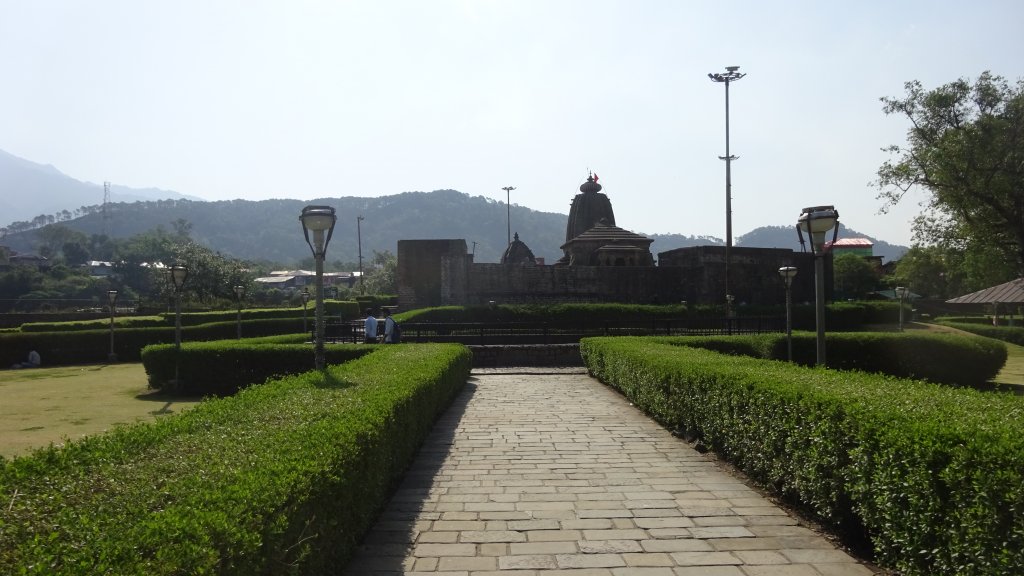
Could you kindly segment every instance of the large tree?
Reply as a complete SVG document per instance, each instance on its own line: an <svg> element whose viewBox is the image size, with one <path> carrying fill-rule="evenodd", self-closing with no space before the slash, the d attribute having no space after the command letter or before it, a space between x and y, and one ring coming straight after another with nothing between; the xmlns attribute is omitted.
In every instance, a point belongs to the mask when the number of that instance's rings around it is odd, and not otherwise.
<svg viewBox="0 0 1024 576"><path fill-rule="evenodd" d="M905 84L906 95L902 98L882 98L884 113L905 116L911 123L905 146L895 145L886 148L895 156L879 169L877 182L886 208L898 203L911 188L920 187L930 192L924 213L915 220L914 228L916 244L956 250L994 251L999 257L1014 264L1017 274L1024 276L1024 79L1013 84L986 71L973 82L963 79L926 91L917 80Z"/></svg>

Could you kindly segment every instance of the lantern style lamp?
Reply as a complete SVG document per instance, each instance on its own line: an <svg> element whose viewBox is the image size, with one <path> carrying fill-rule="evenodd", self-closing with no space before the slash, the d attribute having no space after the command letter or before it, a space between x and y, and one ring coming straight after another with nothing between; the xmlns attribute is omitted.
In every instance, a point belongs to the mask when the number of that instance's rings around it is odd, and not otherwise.
<svg viewBox="0 0 1024 576"><path fill-rule="evenodd" d="M180 354L181 340L181 315L180 308L181 292L188 277L189 272L187 267L175 262L168 270L174 288L175 300L175 377L174 382L175 392L179 387L179 367L178 358Z"/></svg>
<svg viewBox="0 0 1024 576"><path fill-rule="evenodd" d="M324 336L325 328L323 298L323 272L326 250L332 235L337 219L335 208L328 206L316 206L312 205L303 208L300 218L303 227L305 238L313 253L316 265L315 324L315 366L317 370L323 370L325 366L324 351ZM312 231L312 241L309 235Z"/></svg>
<svg viewBox="0 0 1024 576"><path fill-rule="evenodd" d="M245 287L241 285L236 285L233 289L236 296L237 304L237 339L242 339L242 326L241 319L242 303L245 292Z"/></svg>
<svg viewBox="0 0 1024 576"><path fill-rule="evenodd" d="M786 324L787 346L787 360L792 363L792 336L791 291L792 282L797 273L797 268L792 266L785 266L778 269L779 274L783 281L785 286L786 302Z"/></svg>
<svg viewBox="0 0 1024 576"><path fill-rule="evenodd" d="M308 332L307 321L307 305L309 300L311 296L307 286L305 287L301 293L301 297L303 308L303 333Z"/></svg>
<svg viewBox="0 0 1024 576"><path fill-rule="evenodd" d="M900 286L895 287L895 294L897 297L899 305L898 326L899 331L902 332L904 328L904 305L907 292L906 287Z"/></svg>
<svg viewBox="0 0 1024 576"><path fill-rule="evenodd" d="M803 233L807 234L810 241L815 263L816 320L817 340L817 365L824 366L826 361L825 342L825 297L824 274L824 257L826 249L826 235L828 231L833 230L833 243L838 235L838 213L832 206L805 207L798 219L797 229L801 244L804 244Z"/></svg>
<svg viewBox="0 0 1024 576"><path fill-rule="evenodd" d="M114 326L115 306L118 294L117 290L109 290L107 293L110 316L110 348L108 356L108 362L112 363L117 361L117 357L114 348Z"/></svg>

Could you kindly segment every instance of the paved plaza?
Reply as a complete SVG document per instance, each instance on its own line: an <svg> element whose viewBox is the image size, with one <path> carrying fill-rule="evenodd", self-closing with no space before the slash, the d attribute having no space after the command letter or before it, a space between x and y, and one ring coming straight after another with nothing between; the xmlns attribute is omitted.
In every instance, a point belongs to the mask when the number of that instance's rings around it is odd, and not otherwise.
<svg viewBox="0 0 1024 576"><path fill-rule="evenodd" d="M616 392L579 371L528 374L511 371L475 371L468 385L436 426L398 490L347 570L345 575L520 576L868 576L875 573L776 506L708 455L701 454L651 420Z"/></svg>

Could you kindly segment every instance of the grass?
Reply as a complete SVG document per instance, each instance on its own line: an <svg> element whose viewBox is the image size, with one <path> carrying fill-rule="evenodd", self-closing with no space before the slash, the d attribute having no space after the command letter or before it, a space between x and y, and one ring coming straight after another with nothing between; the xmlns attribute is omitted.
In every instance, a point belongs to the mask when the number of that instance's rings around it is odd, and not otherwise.
<svg viewBox="0 0 1024 576"><path fill-rule="evenodd" d="M163 415L178 413L198 403L201 399L166 396L149 390L142 363L80 366L0 371L0 455L8 458L29 453L35 449L103 432L117 425L153 420Z"/></svg>

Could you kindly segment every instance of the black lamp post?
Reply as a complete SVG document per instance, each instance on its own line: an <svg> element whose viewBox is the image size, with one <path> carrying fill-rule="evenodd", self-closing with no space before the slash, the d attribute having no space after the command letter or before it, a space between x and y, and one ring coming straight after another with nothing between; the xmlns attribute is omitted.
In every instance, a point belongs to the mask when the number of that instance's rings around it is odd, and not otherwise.
<svg viewBox="0 0 1024 576"><path fill-rule="evenodd" d="M323 282L324 262L327 246L331 238L337 218L334 208L329 206L306 206L299 217L303 227L305 238L313 253L316 265L315 342L315 366L317 370L323 370L325 366L324 349L324 336L325 328L323 298ZM314 234L310 240L310 232Z"/></svg>
<svg viewBox="0 0 1024 576"><path fill-rule="evenodd" d="M506 191L507 197L506 208L507 206L507 222L508 244L511 244L510 217L510 191L517 189L511 186L507 186L502 188L502 190Z"/></svg>
<svg viewBox="0 0 1024 576"><path fill-rule="evenodd" d="M729 92L729 84L742 78L747 74L738 72L739 66L728 66L725 73L709 73L708 76L712 81L725 84L725 117L726 139L726 155L718 157L726 162L726 244L725 267L725 294L730 294L729 282L732 244L731 205L731 161L739 158L730 154L730 143Z"/></svg>
<svg viewBox="0 0 1024 576"><path fill-rule="evenodd" d="M237 301L237 339L242 339L242 302L245 291L244 285L237 285L233 288Z"/></svg>
<svg viewBox="0 0 1024 576"><path fill-rule="evenodd" d="M833 206L805 207L798 220L797 230L802 246L803 238L802 233L807 233L809 237L815 262L816 323L817 337L816 341L817 355L817 365L824 366L826 361L825 342L825 290L824 275L825 237L827 232L834 229L833 243L838 233L838 227L837 223L839 215Z"/></svg>
<svg viewBox="0 0 1024 576"><path fill-rule="evenodd" d="M361 223L365 218L361 215L357 217L357 230L358 252L359 279L360 287L360 295L364 294L363 269L363 258L361 250Z"/></svg>
<svg viewBox="0 0 1024 576"><path fill-rule="evenodd" d="M306 286L301 293L301 298L303 306L303 331L304 333L308 332L307 321L307 304L310 298L310 292Z"/></svg>
<svg viewBox="0 0 1024 576"><path fill-rule="evenodd" d="M117 357L114 348L114 327L115 305L118 294L117 290L110 290L107 292L110 316L110 348L108 356L108 362L112 363L117 361Z"/></svg>
<svg viewBox="0 0 1024 576"><path fill-rule="evenodd" d="M787 266L778 268L778 271L785 284L786 303L786 325L787 347L787 360L792 363L792 335L791 292L791 287L793 279L797 274L797 268L792 266Z"/></svg>
<svg viewBox="0 0 1024 576"><path fill-rule="evenodd" d="M176 263L169 268L169 272L174 289L175 299L175 373L174 386L177 392L179 388L179 362L178 358L180 354L181 340L181 314L180 309L181 291L188 276L188 267Z"/></svg>
<svg viewBox="0 0 1024 576"><path fill-rule="evenodd" d="M901 333L904 329L904 306L907 289L902 286L897 286L895 289L895 293L898 299L899 304L898 327Z"/></svg>

